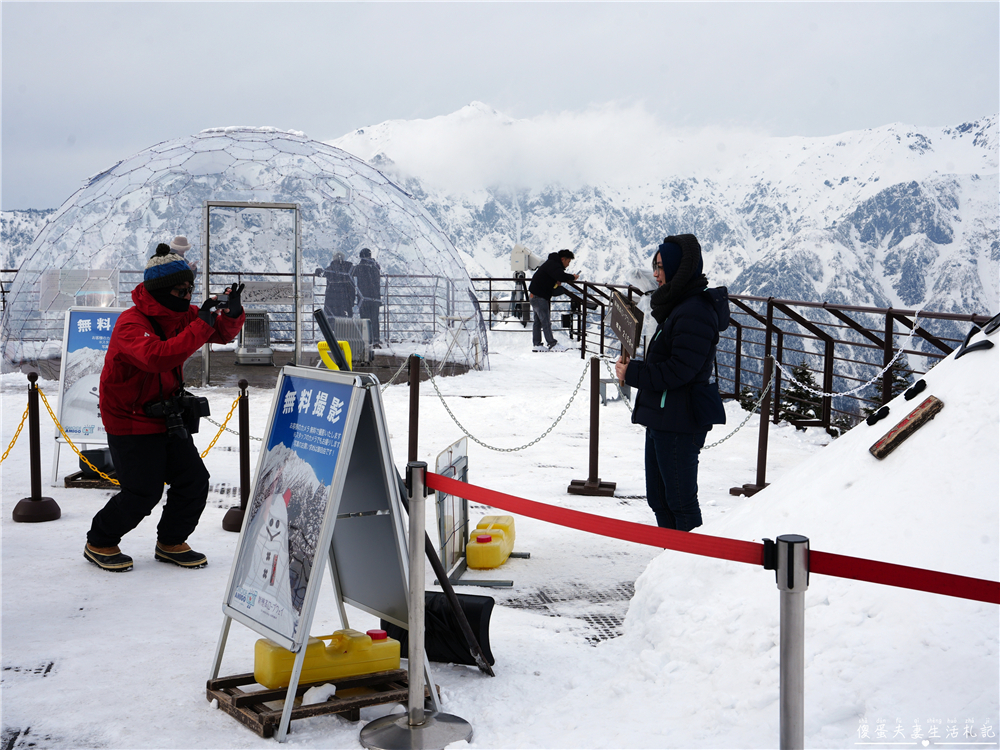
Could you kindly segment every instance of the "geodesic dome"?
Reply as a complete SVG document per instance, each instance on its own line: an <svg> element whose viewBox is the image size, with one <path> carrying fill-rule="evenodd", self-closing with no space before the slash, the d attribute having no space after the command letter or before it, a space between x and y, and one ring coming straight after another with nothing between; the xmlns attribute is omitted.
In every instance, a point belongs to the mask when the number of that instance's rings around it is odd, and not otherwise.
<svg viewBox="0 0 1000 750"><path fill-rule="evenodd" d="M193 246L186 259L208 260L207 286L213 294L238 273L241 280L298 278L303 317L323 306L326 278L319 273L337 252L355 264L363 247L381 267L379 311L383 340L399 354L416 353L476 369L488 368L486 329L465 267L453 245L419 204L375 168L343 151L297 133L267 128L208 129L194 136L157 144L92 177L57 210L39 233L13 283L2 320L4 367L58 355L66 310L71 306L129 307L130 296L157 244L184 234ZM200 264L194 300L205 292L204 264ZM322 338L315 326L304 332L313 342ZM253 204L280 204L298 209L257 208ZM285 309L278 305L274 315L287 314L295 300L288 300Z"/></svg>

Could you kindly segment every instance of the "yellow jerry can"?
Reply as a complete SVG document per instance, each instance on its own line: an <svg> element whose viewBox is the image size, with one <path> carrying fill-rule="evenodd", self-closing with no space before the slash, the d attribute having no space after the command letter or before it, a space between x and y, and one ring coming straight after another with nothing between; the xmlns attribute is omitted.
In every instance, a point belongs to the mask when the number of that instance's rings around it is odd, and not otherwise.
<svg viewBox="0 0 1000 750"><path fill-rule="evenodd" d="M397 669L400 665L400 641L388 637L385 630L370 630L364 633L350 629L337 630L331 635L309 638L300 679L301 683L329 681L352 676ZM267 639L259 639L255 645L254 680L270 690L289 686L296 654Z"/></svg>
<svg viewBox="0 0 1000 750"><path fill-rule="evenodd" d="M508 515L500 516L485 516L471 533L466 549L467 566L476 569L486 569L498 567L505 563L513 549L515 536L514 523L513 517Z"/></svg>

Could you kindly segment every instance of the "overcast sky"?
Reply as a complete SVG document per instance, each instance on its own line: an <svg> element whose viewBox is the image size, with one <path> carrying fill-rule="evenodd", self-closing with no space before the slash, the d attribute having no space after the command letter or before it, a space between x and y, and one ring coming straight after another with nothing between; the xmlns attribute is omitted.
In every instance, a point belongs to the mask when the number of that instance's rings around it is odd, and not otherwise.
<svg viewBox="0 0 1000 750"><path fill-rule="evenodd" d="M317 140L332 140L360 127L394 119L432 118L479 100L516 119L613 109L643 112L664 131L718 127L778 136L825 136L898 122L927 126L955 125L999 112L1000 103L1000 6L997 2L699 3L288 3L89 3L9 2L2 4L2 208L58 208L88 177L156 143L220 126L267 126L300 131Z"/></svg>

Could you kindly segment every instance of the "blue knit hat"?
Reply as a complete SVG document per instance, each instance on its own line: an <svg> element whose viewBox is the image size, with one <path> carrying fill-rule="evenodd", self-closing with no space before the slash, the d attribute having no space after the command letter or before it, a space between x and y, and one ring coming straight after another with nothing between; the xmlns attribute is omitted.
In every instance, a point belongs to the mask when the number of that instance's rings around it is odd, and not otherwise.
<svg viewBox="0 0 1000 750"><path fill-rule="evenodd" d="M183 257L172 252L168 244L160 243L157 247L155 253L148 262L144 273L143 282L147 290L151 292L171 288L185 282L194 284L194 273Z"/></svg>

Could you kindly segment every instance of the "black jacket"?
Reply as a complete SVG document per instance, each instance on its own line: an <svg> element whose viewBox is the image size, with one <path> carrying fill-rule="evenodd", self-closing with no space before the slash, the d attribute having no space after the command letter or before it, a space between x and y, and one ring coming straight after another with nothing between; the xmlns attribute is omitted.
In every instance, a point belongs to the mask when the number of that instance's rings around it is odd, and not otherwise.
<svg viewBox="0 0 1000 750"><path fill-rule="evenodd" d="M380 265L371 258L361 258L358 263L351 272L356 282L362 301L371 301L380 302L381 298L380 279Z"/></svg>
<svg viewBox="0 0 1000 750"><path fill-rule="evenodd" d="M548 255L547 260L535 271L529 286L529 293L548 300L555 294L563 293L562 290L556 291L557 283L575 280L575 276L566 271L557 252L553 252Z"/></svg>
<svg viewBox="0 0 1000 750"><path fill-rule="evenodd" d="M660 325L647 346L644 360L631 360L625 374L625 383L639 389L632 417L633 422L657 429L685 433L703 432L711 429L711 425L725 423L725 413L716 383L710 381L719 333L729 326L728 294L724 287L695 291L678 303Z"/></svg>

